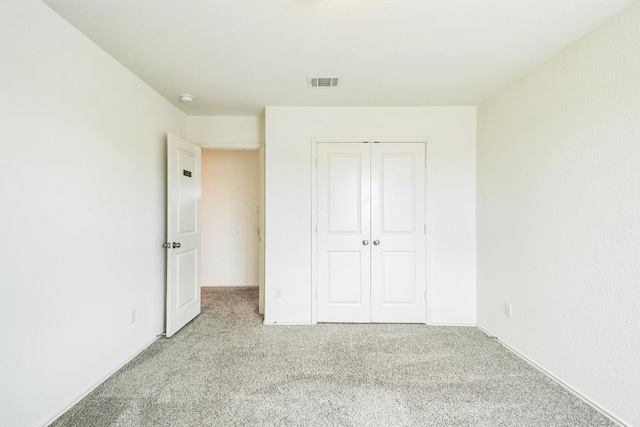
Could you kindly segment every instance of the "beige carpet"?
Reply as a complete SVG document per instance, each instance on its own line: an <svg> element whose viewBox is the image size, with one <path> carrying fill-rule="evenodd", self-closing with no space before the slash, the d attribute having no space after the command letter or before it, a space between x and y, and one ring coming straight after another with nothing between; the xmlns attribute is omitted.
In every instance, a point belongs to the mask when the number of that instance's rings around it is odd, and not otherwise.
<svg viewBox="0 0 640 427"><path fill-rule="evenodd" d="M614 425L594 410L474 328L438 327L419 325L367 325L341 324L306 326L263 326L257 311L257 289L205 288L203 292L203 313L172 338L159 340L56 421L55 426L407 426L607 426Z"/></svg>

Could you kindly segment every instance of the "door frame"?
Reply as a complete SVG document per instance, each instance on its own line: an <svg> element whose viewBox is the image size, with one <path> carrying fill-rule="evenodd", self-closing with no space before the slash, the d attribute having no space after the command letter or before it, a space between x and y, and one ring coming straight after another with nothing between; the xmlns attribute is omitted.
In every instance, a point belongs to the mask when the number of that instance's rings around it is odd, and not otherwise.
<svg viewBox="0 0 640 427"><path fill-rule="evenodd" d="M259 248L259 258L258 262L259 274L259 314L264 316L265 306L265 213L265 181L264 177L265 169L264 165L265 155L265 148L264 144L203 144L199 145L202 150L213 151L258 151L259 155L259 201L260 205L259 220L259 229L260 233Z"/></svg>
<svg viewBox="0 0 640 427"><path fill-rule="evenodd" d="M316 137L312 137L311 142L311 168L312 172L311 183L311 209L312 213L311 236L311 302L311 324L317 324L318 263L318 237L317 233L318 221L318 172L317 163L318 143L361 143L366 142L375 143L421 143L425 145L426 168L425 179L425 209L426 235L425 241L426 265L426 290L427 294L426 309L426 324L431 324L430 313L430 271L431 261L429 222L429 180L428 176L429 166L428 159L429 137Z"/></svg>

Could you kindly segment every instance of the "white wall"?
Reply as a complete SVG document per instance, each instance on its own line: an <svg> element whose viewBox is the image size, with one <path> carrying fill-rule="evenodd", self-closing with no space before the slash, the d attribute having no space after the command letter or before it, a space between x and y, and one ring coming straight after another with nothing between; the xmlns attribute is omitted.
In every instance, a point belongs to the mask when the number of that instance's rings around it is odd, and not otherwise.
<svg viewBox="0 0 640 427"><path fill-rule="evenodd" d="M203 286L231 286L258 285L259 213L256 209L260 206L259 155L258 150L202 150L202 161L201 254L201 282Z"/></svg>
<svg viewBox="0 0 640 427"><path fill-rule="evenodd" d="M218 148L240 149L258 146L264 144L264 116L192 116L188 118L188 130L187 139L194 143L203 147L209 147L214 146Z"/></svg>
<svg viewBox="0 0 640 427"><path fill-rule="evenodd" d="M265 177L266 183L266 293L265 322L270 323L311 323L311 246L312 214L311 209L312 137L335 137L371 139L389 137L427 137L429 141L427 149L427 209L428 321L432 323L457 324L475 324L475 160L476 107L364 108L344 108L266 107ZM275 299L275 288L282 289L282 298Z"/></svg>
<svg viewBox="0 0 640 427"><path fill-rule="evenodd" d="M0 424L11 426L33 426L43 424L164 331L164 251L161 247L165 232L165 132L185 133L187 117L38 0L3 0L0 4L0 118L0 142L2 149L0 156L0 324L3 330L0 357ZM137 323L131 323L131 308L137 308Z"/></svg>
<svg viewBox="0 0 640 427"><path fill-rule="evenodd" d="M478 320L480 325L627 424L640 426L640 217L640 24L640 3L636 4L561 54L479 107L478 127ZM513 304L513 317L509 319L502 314L505 301Z"/></svg>

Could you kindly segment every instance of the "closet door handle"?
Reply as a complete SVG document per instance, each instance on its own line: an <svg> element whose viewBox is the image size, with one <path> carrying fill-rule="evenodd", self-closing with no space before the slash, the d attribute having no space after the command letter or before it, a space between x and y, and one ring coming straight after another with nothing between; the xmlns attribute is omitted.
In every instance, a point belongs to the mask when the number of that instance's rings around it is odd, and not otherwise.
<svg viewBox="0 0 640 427"><path fill-rule="evenodd" d="M369 245L369 241L368 240L364 240L363 239L362 244L365 246Z"/></svg>
<svg viewBox="0 0 640 427"><path fill-rule="evenodd" d="M374 239L373 244L377 246L380 245L380 241L379 240L375 240Z"/></svg>
<svg viewBox="0 0 640 427"><path fill-rule="evenodd" d="M181 243L175 242L174 241L172 246L175 250L175 248L179 248L181 247Z"/></svg>

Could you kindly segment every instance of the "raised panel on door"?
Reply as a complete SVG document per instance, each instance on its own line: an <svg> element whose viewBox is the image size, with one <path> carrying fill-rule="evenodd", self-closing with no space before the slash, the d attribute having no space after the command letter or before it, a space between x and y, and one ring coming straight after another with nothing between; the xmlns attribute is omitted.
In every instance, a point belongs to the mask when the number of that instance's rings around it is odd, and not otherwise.
<svg viewBox="0 0 640 427"><path fill-rule="evenodd" d="M424 231L425 219L425 159L424 144L402 143L383 143L371 145L371 239L374 244L371 248L371 309L373 322L423 323L426 319L426 303L425 298L426 280L425 237Z"/></svg>
<svg viewBox="0 0 640 427"><path fill-rule="evenodd" d="M318 276L317 313L319 322L370 322L370 246L362 243L369 240L370 220L370 155L368 145L351 143L337 144L320 143L318 147Z"/></svg>
<svg viewBox="0 0 640 427"><path fill-rule="evenodd" d="M197 226L198 220L197 216L199 184L196 180L194 175L200 167L195 164L199 161L199 155L181 148L177 148L177 155L178 167L176 172L178 176L177 195L177 212L175 236L179 236L197 232Z"/></svg>
<svg viewBox="0 0 640 427"><path fill-rule="evenodd" d="M388 251L380 250L380 264L381 276L379 279L381 283L382 295L382 302L385 304L415 304L417 296L416 291L416 255L415 251L402 252L400 251Z"/></svg>
<svg viewBox="0 0 640 427"><path fill-rule="evenodd" d="M359 251L347 252L349 251L328 251L328 304L330 305L351 304L362 305L363 290L363 286L369 286L369 283L363 283L363 275L361 270L363 254Z"/></svg>
<svg viewBox="0 0 640 427"><path fill-rule="evenodd" d="M175 303L175 307L178 312L190 304L195 302L198 297L199 289L197 278L197 262L198 254L196 249L191 249L176 255L176 263L177 295Z"/></svg>

